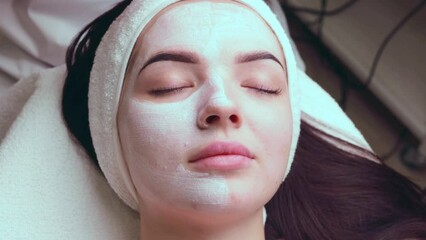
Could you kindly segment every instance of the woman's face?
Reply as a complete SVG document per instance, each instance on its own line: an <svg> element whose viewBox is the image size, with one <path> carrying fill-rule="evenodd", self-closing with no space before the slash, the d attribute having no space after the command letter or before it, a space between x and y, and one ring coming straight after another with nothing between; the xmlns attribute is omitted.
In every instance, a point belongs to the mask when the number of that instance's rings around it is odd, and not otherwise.
<svg viewBox="0 0 426 240"><path fill-rule="evenodd" d="M287 162L292 132L292 124L284 58L278 41L273 33L260 17L243 5L229 1L191 1L172 5L160 13L141 34L132 53L120 102L118 118L119 135L125 160L127 164L140 201L140 208L189 211L239 213L251 214L260 209L275 193L283 178ZM209 146L210 151L201 152Z"/></svg>

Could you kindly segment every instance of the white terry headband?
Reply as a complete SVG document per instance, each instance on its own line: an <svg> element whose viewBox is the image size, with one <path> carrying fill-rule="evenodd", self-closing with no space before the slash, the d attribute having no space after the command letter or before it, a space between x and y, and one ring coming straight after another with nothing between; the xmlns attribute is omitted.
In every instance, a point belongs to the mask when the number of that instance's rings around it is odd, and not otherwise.
<svg viewBox="0 0 426 240"><path fill-rule="evenodd" d="M134 46L140 34L152 18L162 10L179 0L134 0L111 25L102 40L97 50L90 78L89 93L89 119L91 135L99 164L109 183L122 200L134 209L138 209L137 195L131 180L128 168L122 156L117 127L116 119L122 86L129 60ZM294 157L300 132L300 119L301 111L298 87L300 74L297 69L295 59L289 39L274 14L262 0L234 0L254 10L270 27L277 37L284 53L286 66L293 125L292 139L285 176L289 173Z"/></svg>

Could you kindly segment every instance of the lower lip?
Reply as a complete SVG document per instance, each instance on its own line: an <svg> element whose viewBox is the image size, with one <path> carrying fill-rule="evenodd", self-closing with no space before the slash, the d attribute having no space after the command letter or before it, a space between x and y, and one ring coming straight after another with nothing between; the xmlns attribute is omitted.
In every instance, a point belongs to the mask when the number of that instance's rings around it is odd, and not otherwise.
<svg viewBox="0 0 426 240"><path fill-rule="evenodd" d="M218 171L228 171L241 169L247 167L253 159L240 155L216 155L218 156L214 156L206 158L200 159L191 163L194 167L196 170L203 171L209 171L213 170Z"/></svg>

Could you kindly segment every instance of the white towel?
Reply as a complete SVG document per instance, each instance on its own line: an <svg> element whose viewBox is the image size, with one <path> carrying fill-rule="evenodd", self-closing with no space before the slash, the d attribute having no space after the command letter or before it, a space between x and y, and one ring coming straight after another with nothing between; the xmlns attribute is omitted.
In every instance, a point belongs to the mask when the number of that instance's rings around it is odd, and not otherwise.
<svg viewBox="0 0 426 240"><path fill-rule="evenodd" d="M3 136L0 147L0 239L34 239L38 240L61 239L138 239L139 229L138 214L125 205L116 195L107 183L105 179L88 158L80 146L71 140L63 121L61 114L61 95L65 71L66 67L62 66L30 77L21 81L10 90L11 94L0 99L0 125Z"/></svg>
<svg viewBox="0 0 426 240"><path fill-rule="evenodd" d="M346 114L340 107L334 98L333 98L304 72L298 69L298 79L301 89L302 87L300 102L302 114L301 113L301 118L312 125L331 135L363 148L372 151L372 149L363 136Z"/></svg>

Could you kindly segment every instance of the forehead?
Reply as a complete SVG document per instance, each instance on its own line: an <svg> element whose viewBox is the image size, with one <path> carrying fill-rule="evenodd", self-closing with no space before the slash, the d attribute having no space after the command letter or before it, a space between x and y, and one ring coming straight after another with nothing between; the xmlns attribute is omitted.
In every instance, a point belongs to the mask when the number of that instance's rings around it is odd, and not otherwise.
<svg viewBox="0 0 426 240"><path fill-rule="evenodd" d="M213 53L220 54L221 51L228 52L231 50L239 51L266 50L280 54L280 46L273 32L260 16L252 10L240 3L233 1L181 1L170 6L159 13L148 25L141 34L137 42L135 47L147 55L153 54L155 51L177 48L181 48L191 50L208 55Z"/></svg>

